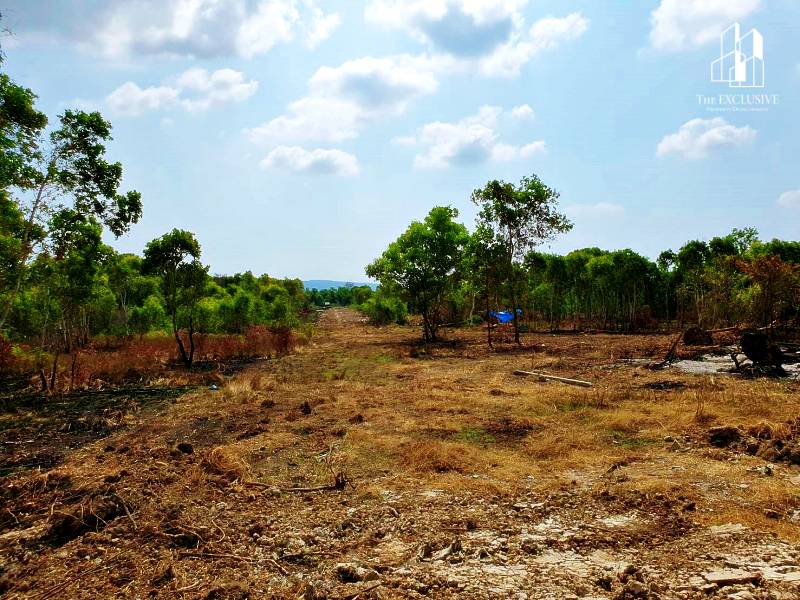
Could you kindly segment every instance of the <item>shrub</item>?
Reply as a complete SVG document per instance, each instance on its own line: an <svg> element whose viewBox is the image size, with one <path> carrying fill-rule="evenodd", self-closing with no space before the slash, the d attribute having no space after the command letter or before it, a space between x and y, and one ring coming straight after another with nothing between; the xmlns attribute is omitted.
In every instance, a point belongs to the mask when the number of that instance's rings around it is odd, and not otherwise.
<svg viewBox="0 0 800 600"><path fill-rule="evenodd" d="M4 375L11 372L16 363L16 358L13 351L13 345L0 334L0 374Z"/></svg>
<svg viewBox="0 0 800 600"><path fill-rule="evenodd" d="M384 325L394 322L400 325L405 323L408 313L406 305L401 299L395 297L385 298L374 296L358 308L367 315L371 323L375 325Z"/></svg>

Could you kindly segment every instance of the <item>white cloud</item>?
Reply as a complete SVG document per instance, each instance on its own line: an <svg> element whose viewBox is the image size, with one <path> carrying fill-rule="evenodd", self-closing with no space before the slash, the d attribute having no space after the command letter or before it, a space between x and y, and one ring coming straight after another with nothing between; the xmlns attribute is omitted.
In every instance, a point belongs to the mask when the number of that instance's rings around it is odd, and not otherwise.
<svg viewBox="0 0 800 600"><path fill-rule="evenodd" d="M143 90L132 82L127 82L119 87L106 97L106 101L112 113L121 116L136 116L148 111L169 108L177 103L180 90L166 86L152 87Z"/></svg>
<svg viewBox="0 0 800 600"><path fill-rule="evenodd" d="M235 53L240 57L251 58L255 55L266 54L276 43L287 42L293 39L295 23L299 21L300 17L296 7L296 2L279 0L257 3L255 11L248 15L236 24L236 32L231 36ZM193 5L211 4L208 13L214 10L213 5L219 4L219 0L194 0ZM237 16L246 14L246 8L238 2Z"/></svg>
<svg viewBox="0 0 800 600"><path fill-rule="evenodd" d="M22 15L29 24L27 31L40 39L60 40L75 43L91 52L98 52L110 57L146 56L212 58L236 56L246 58L264 54L277 44L291 42L299 33L308 47L313 48L331 35L341 21L337 13L325 14L317 5L315 0L104 0L101 2L68 2L54 3L40 14Z"/></svg>
<svg viewBox="0 0 800 600"><path fill-rule="evenodd" d="M690 159L699 159L708 157L710 152L719 147L738 147L752 143L758 132L749 126L737 127L728 123L721 117L715 118L706 120L698 118L690 121L681 126L677 133L665 136L658 145L656 155L662 156L672 153L681 154Z"/></svg>
<svg viewBox="0 0 800 600"><path fill-rule="evenodd" d="M546 153L546 146L544 141L536 141L529 144L522 146L519 151L520 157L524 159L532 156L539 153Z"/></svg>
<svg viewBox="0 0 800 600"><path fill-rule="evenodd" d="M515 107L510 111L511 116L518 119L533 119L535 115L533 109L527 104Z"/></svg>
<svg viewBox="0 0 800 600"><path fill-rule="evenodd" d="M782 208L795 209L800 209L800 190L794 190L783 193L778 199L777 202L777 206Z"/></svg>
<svg viewBox="0 0 800 600"><path fill-rule="evenodd" d="M428 146L427 154L419 154L415 156L413 165L418 168L443 168L453 165L470 165L491 162L504 162L528 158L537 153L546 152L545 142L539 141L520 147L507 144L498 141L497 125L499 117L504 113L500 107L484 106L475 115L453 123L434 122L424 125L415 139L418 144Z"/></svg>
<svg viewBox="0 0 800 600"><path fill-rule="evenodd" d="M132 81L123 84L106 97L106 103L113 114L121 116L136 116L149 111L181 108L189 112L200 112L245 101L256 91L258 84L254 79L245 83L243 73L229 69L220 69L209 75L205 69L192 68L174 77L168 78L164 81L164 85L142 89Z"/></svg>
<svg viewBox="0 0 800 600"><path fill-rule="evenodd" d="M522 66L540 52L553 49L562 41L577 38L586 31L589 22L578 13L573 13L563 18L548 16L536 22L526 31L520 9L527 4L526 0L394 0L375 0L365 10L365 20L385 27L404 30L414 39L430 47L434 58L442 56L459 65L460 69L478 69L484 76L517 76Z"/></svg>
<svg viewBox="0 0 800 600"><path fill-rule="evenodd" d="M338 14L334 13L326 15L318 8L314 8L312 12L312 17L306 28L304 35L305 45L310 49L314 49L323 41L327 39L332 35L333 31L341 25L341 20Z"/></svg>
<svg viewBox="0 0 800 600"><path fill-rule="evenodd" d="M422 0L395 0L391 2L379 0L369 4L365 11L365 20L388 27L405 29L415 40L429 45L438 51L459 56L477 56L489 54L498 46L507 41L513 32L523 24L520 10L528 0L485 0L478 2L471 0L432 1Z"/></svg>
<svg viewBox="0 0 800 600"><path fill-rule="evenodd" d="M160 124L160 128L163 130L169 129L173 127L174 123L175 122L171 119L165 117L161 119Z"/></svg>
<svg viewBox="0 0 800 600"><path fill-rule="evenodd" d="M482 75L509 77L519 75L521 66L541 52L556 49L561 41L575 39L581 36L588 28L589 21L579 13L572 13L566 17L560 18L548 16L534 23L530 29L527 36L516 36L508 43L500 47L493 55L483 58L478 65Z"/></svg>
<svg viewBox="0 0 800 600"><path fill-rule="evenodd" d="M761 7L761 0L662 0L659 6L651 14L650 43L656 50L681 50L719 40L720 34L733 23L750 15Z"/></svg>
<svg viewBox="0 0 800 600"><path fill-rule="evenodd" d="M625 211L621 205L611 203L601 202L596 204L577 204L569 206L565 206L564 210L567 215L573 218L590 218L613 217L622 216Z"/></svg>
<svg viewBox="0 0 800 600"><path fill-rule="evenodd" d="M349 61L336 68L321 67L308 82L309 95L289 105L288 115L282 115L256 128L245 130L245 134L254 142L270 145L307 140L330 142L339 142L356 137L359 131L370 123L402 114L410 102L435 92L439 84L433 73L410 65L401 64L398 60L390 58L378 59L368 57Z"/></svg>
<svg viewBox="0 0 800 600"><path fill-rule="evenodd" d="M260 165L262 169L272 167L288 169L300 173L347 176L357 175L361 170L356 156L337 149L316 149L310 152L300 147L279 146L271 151L266 158L261 161Z"/></svg>

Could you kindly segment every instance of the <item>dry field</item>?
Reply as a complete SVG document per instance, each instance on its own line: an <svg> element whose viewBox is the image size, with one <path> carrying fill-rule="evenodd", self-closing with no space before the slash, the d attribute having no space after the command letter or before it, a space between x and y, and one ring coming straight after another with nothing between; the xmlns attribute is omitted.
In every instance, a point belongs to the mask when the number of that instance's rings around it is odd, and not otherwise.
<svg viewBox="0 0 800 600"><path fill-rule="evenodd" d="M372 328L351 310L333 309L323 314L312 343L286 357L251 366L220 386L141 404L121 394L115 413L46 468L14 470L0 480L0 594L8 598L179 598L183 599L296 598L800 598L800 381L743 380L727 374L699 375L647 368L647 360L660 361L672 343L670 335L525 335L520 349L508 339L488 350L483 329L446 331L444 342L425 348L418 328ZM16 407L15 422L3 416L3 453L15 454L37 441L15 437L13 423L25 418L24 407ZM517 368L590 381L591 389L515 376ZM697 351L680 347L685 357Z"/></svg>

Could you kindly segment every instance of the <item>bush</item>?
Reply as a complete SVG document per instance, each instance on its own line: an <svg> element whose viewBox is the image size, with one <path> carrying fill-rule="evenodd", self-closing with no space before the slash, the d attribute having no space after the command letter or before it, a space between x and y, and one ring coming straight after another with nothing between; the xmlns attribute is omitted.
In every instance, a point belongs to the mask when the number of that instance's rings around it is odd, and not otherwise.
<svg viewBox="0 0 800 600"><path fill-rule="evenodd" d="M468 325L480 325L483 323L483 319L481 315L474 314L469 318L468 323Z"/></svg>
<svg viewBox="0 0 800 600"><path fill-rule="evenodd" d="M375 325L384 325L394 322L400 325L405 323L408 313L407 308L404 302L398 298L382 298L374 296L359 307L359 310L365 313L368 317L371 323Z"/></svg>
<svg viewBox="0 0 800 600"><path fill-rule="evenodd" d="M4 375L11 372L16 362L16 357L14 356L12 344L1 335L0 336L0 374Z"/></svg>

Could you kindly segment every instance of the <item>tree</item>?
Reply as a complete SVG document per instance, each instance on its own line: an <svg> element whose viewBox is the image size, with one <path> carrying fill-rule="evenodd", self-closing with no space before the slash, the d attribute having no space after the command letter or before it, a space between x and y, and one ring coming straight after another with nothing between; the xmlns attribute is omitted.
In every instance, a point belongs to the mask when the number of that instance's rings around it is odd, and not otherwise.
<svg viewBox="0 0 800 600"><path fill-rule="evenodd" d="M101 236L102 228L93 217L84 218L74 210L65 209L53 217L49 226L53 239L53 268L49 294L56 302L59 310L64 351L70 354L74 340L75 329L79 331L80 345L85 346L88 342L89 327L87 310L88 304L99 294L99 283L97 277L101 259L105 249Z"/></svg>
<svg viewBox="0 0 800 600"><path fill-rule="evenodd" d="M769 330L774 328L774 323L780 318L782 311L794 305L800 296L800 283L797 266L786 263L777 256L759 256L751 262L740 261L739 265L742 271L748 275L758 288L758 294L756 298L756 312L761 319L764 326Z"/></svg>
<svg viewBox="0 0 800 600"><path fill-rule="evenodd" d="M187 368L191 367L194 356L194 337L198 304L203 296L208 275L208 267L204 267L200 261L200 246L192 233L174 228L173 231L148 243L144 252L143 270L145 274L158 275L161 279L161 287L168 314L172 323L174 336L177 343L182 361ZM188 354L179 332L185 323L188 335L189 349Z"/></svg>
<svg viewBox="0 0 800 600"><path fill-rule="evenodd" d="M473 296L473 309L475 295L483 298L485 302L486 318L489 318L491 298L496 297L498 288L506 279L505 246L503 240L496 237L493 230L482 224L470 237L465 248L465 269L470 275L468 280ZM491 333L491 326L487 326L487 345L492 348Z"/></svg>
<svg viewBox="0 0 800 600"><path fill-rule="evenodd" d="M434 207L423 222L414 221L400 237L388 247L382 256L366 267L365 271L368 276L387 283L394 282L402 287L408 299L409 308L420 313L423 319L425 341L437 340L437 332L440 321L440 311L452 288L461 262L463 250L469 235L464 225L453 221L458 215L458 210L448 207Z"/></svg>
<svg viewBox="0 0 800 600"><path fill-rule="evenodd" d="M485 188L474 191L471 199L480 209L477 220L479 226L484 225L494 231L495 235L503 239L505 246L505 260L508 270L515 334L515 341L519 343L519 322L516 310L518 292L515 274L522 271L513 269L513 263L522 259L528 251L540 244L554 239L557 234L568 232L572 227L572 223L562 214L556 211L559 193L543 184L535 174L530 177L523 177L518 186L496 180L488 182Z"/></svg>
<svg viewBox="0 0 800 600"><path fill-rule="evenodd" d="M728 237L732 238L736 247L737 254L743 254L755 244L759 243L758 232L754 227L746 227L742 229L734 228Z"/></svg>
<svg viewBox="0 0 800 600"><path fill-rule="evenodd" d="M47 125L48 121L44 113L37 111L34 106L37 97L31 90L14 84L6 74L0 74L0 189L11 187L30 189L35 187L36 170L34 163L42 157L39 149L41 133Z"/></svg>
<svg viewBox="0 0 800 600"><path fill-rule="evenodd" d="M90 113L68 110L60 117L61 127L50 134L50 148L46 156L39 150L40 138L29 139L33 133L23 135L23 142L17 142L19 163L13 171L19 174L9 181L15 187L33 191L30 205L19 208L25 215L25 223L22 233L16 265L15 279L0 316L0 331L4 327L8 314L19 291L26 267L33 255L37 244L46 240L51 231L46 231L46 235L36 236L37 227L50 216L69 209L80 219L94 218L106 226L118 237L129 230L131 224L138 222L142 212L141 195L133 190L124 195L118 194L122 176L121 163L109 163L104 159L105 143L111 140L111 125L97 112ZM59 201L64 198L71 198L69 205ZM33 147L36 151L25 151L26 145Z"/></svg>

